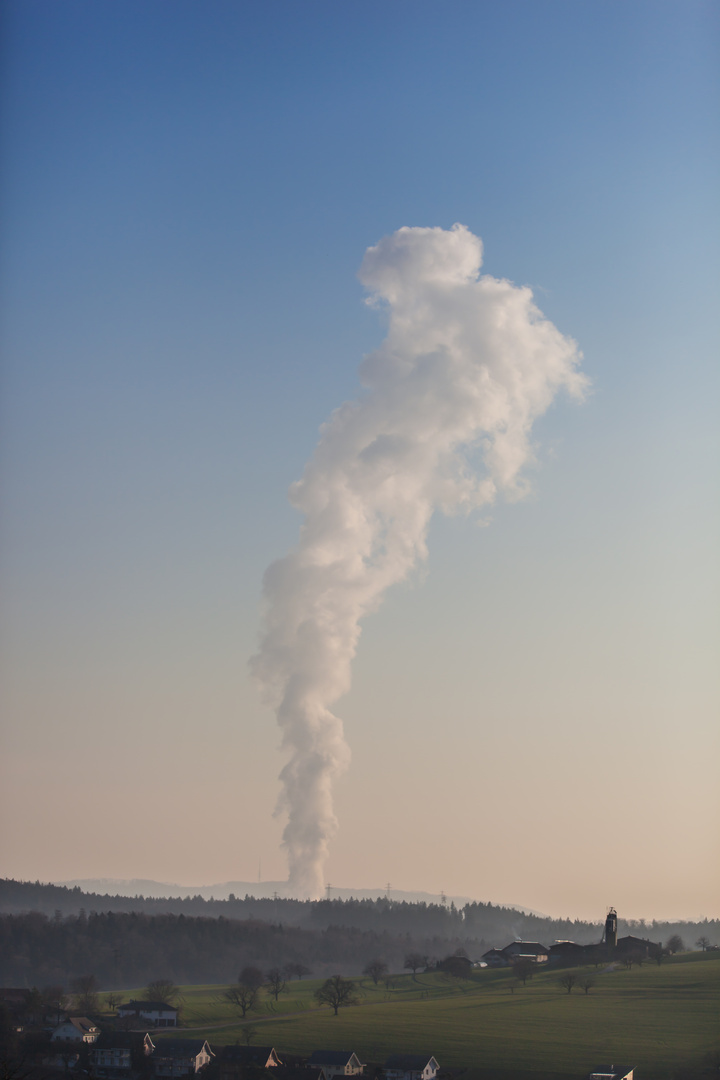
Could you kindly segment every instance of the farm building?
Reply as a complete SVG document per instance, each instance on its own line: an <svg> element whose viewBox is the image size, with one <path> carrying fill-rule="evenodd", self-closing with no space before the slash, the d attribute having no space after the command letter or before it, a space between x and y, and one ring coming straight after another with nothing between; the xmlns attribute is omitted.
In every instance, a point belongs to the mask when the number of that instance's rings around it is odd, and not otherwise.
<svg viewBox="0 0 720 1080"><path fill-rule="evenodd" d="M155 1027L177 1027L179 1010L175 1007L163 1002L139 1000L132 1000L119 1006L117 1012L119 1018L130 1020L136 1018Z"/></svg>

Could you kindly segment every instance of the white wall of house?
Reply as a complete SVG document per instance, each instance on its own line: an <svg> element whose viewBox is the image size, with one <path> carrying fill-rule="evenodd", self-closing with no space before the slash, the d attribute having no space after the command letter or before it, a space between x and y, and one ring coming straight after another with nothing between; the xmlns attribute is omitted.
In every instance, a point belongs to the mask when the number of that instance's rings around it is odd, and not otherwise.
<svg viewBox="0 0 720 1080"><path fill-rule="evenodd" d="M91 1044L97 1040L100 1034L100 1029L94 1026L86 1030L79 1030L70 1020L56 1027L51 1037L51 1042L78 1042L80 1041Z"/></svg>
<svg viewBox="0 0 720 1080"><path fill-rule="evenodd" d="M100 1068L108 1068L129 1069L131 1065L131 1053L130 1049L116 1048L110 1049L99 1049L94 1052L96 1066Z"/></svg>
<svg viewBox="0 0 720 1080"><path fill-rule="evenodd" d="M151 1023L156 1027L166 1027L177 1026L177 1010L153 1010L137 1009L121 1006L118 1010L118 1015L124 1017L131 1017L136 1016L140 1019L146 1020Z"/></svg>

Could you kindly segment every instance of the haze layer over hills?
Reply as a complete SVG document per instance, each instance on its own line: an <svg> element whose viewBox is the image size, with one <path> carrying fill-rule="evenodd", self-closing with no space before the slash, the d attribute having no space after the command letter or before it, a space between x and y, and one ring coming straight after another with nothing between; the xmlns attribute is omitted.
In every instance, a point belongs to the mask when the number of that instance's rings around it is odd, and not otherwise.
<svg viewBox="0 0 720 1080"><path fill-rule="evenodd" d="M230 881L200 886L188 886L146 879L123 879L102 878L98 879L77 879L55 882L54 884L70 888L78 887L86 892L127 896L139 896L159 898L200 896L206 899L226 900L232 895L237 897L252 896L258 898L294 898L287 881ZM373 888L346 888L329 886L329 896L335 899L374 899L384 896L397 900L412 903L454 903L457 907L472 902L472 898L465 896L448 896L421 891L403 890L385 887ZM532 910L521 905L504 904L525 911Z"/></svg>

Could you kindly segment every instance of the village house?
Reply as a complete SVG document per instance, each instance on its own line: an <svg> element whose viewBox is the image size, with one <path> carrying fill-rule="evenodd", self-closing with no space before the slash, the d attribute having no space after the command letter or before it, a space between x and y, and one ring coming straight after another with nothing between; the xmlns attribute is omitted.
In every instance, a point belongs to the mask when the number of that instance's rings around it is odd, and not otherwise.
<svg viewBox="0 0 720 1080"><path fill-rule="evenodd" d="M113 1032L102 1032L90 1051L91 1061L96 1077L106 1079L130 1077L154 1051L155 1047L148 1033L115 1031Z"/></svg>
<svg viewBox="0 0 720 1080"><path fill-rule="evenodd" d="M386 1080L435 1080L439 1067L437 1060L433 1056L412 1054L398 1054L389 1056L384 1064Z"/></svg>
<svg viewBox="0 0 720 1080"><path fill-rule="evenodd" d="M332 1077L353 1077L362 1075L364 1065L356 1054L349 1050L315 1050L310 1056L309 1067L322 1069L326 1080L332 1080Z"/></svg>
<svg viewBox="0 0 720 1080"><path fill-rule="evenodd" d="M355 1053L346 1051L314 1051L307 1063L309 1067L322 1069L326 1080L330 1080L337 1076L348 1076L361 1075L364 1067Z"/></svg>
<svg viewBox="0 0 720 1080"><path fill-rule="evenodd" d="M51 1038L52 1043L76 1043L80 1042L94 1044L100 1035L100 1028L86 1017L71 1017L56 1027L52 1033Z"/></svg>
<svg viewBox="0 0 720 1080"><path fill-rule="evenodd" d="M160 1039L157 1044L152 1059L152 1067L154 1075L159 1078L170 1078L190 1076L200 1072L215 1056L207 1041L202 1039Z"/></svg>
<svg viewBox="0 0 720 1080"><path fill-rule="evenodd" d="M130 1021L134 1019L145 1022L157 1028L177 1026L179 1009L164 1002L137 1000L132 1000L118 1007L117 1014L120 1019L126 1019Z"/></svg>
<svg viewBox="0 0 720 1080"><path fill-rule="evenodd" d="M219 1080L243 1080L247 1068L272 1068L280 1066L282 1062L274 1048L270 1047L264 1047L232 1045L223 1047L221 1052L216 1059L218 1064Z"/></svg>

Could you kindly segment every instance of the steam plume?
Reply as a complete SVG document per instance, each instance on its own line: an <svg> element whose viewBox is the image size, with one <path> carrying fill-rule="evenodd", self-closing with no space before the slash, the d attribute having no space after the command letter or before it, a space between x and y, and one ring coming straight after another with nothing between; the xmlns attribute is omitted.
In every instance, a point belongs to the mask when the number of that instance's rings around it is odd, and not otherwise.
<svg viewBox="0 0 720 1080"><path fill-rule="evenodd" d="M349 689L362 618L378 607L388 587L403 580L427 554L426 537L432 513L467 511L493 502L499 491L516 498L523 493L522 468L533 457L529 436L533 420L546 411L560 387L581 398L587 381L577 370L579 356L575 343L558 332L533 303L531 289L479 274L483 242L458 223L452 229L404 227L367 251L358 276L370 293L370 302L388 309L389 329L380 348L365 358L360 370L365 392L335 411L322 429L316 451L290 492L291 503L305 515L297 548L268 568L265 578L266 617L264 638L252 666L270 694L290 757L282 772L281 808L289 815L283 838L289 861L289 887L294 894L315 897L322 893L324 864L337 823L333 810L332 786L348 765L350 755L340 720L329 707Z"/></svg>

